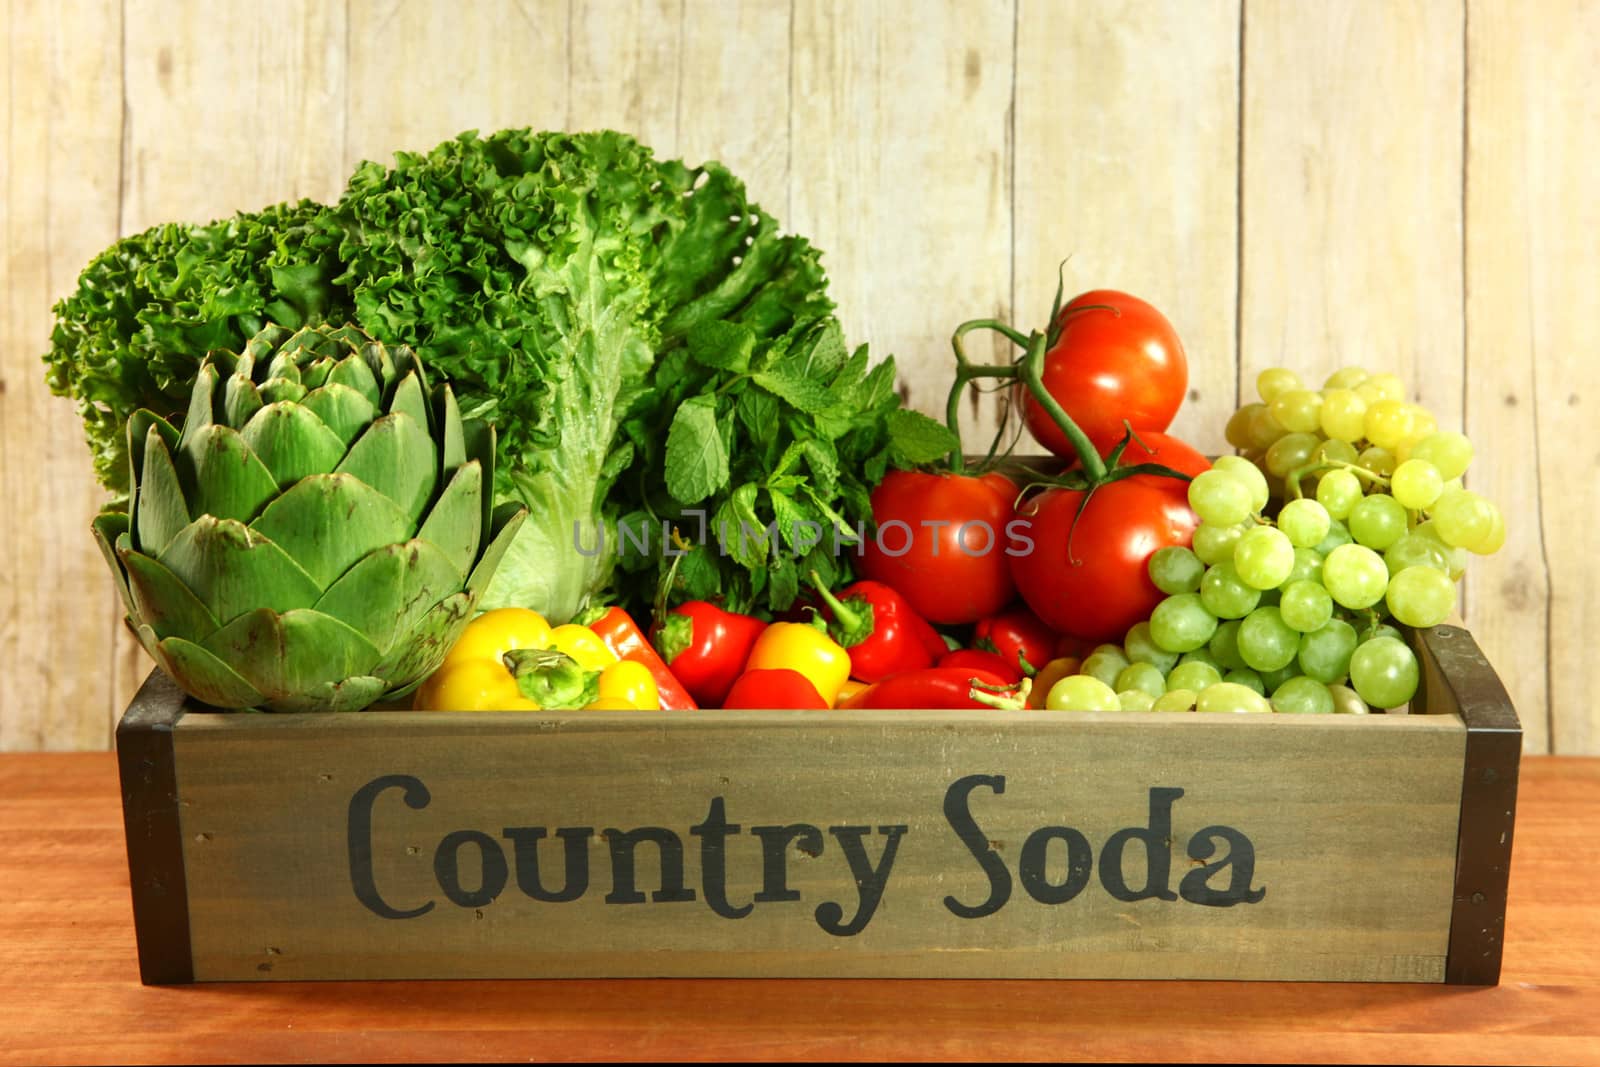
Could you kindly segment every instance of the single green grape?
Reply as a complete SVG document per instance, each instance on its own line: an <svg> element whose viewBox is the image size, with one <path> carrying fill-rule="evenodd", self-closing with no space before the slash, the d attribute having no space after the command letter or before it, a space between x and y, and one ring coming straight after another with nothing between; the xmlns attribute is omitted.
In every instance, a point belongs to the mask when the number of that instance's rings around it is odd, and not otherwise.
<svg viewBox="0 0 1600 1067"><path fill-rule="evenodd" d="M1249 438L1248 449L1263 451L1288 432L1272 415L1269 406L1262 404L1252 413L1248 427Z"/></svg>
<svg viewBox="0 0 1600 1067"><path fill-rule="evenodd" d="M1048 710L1089 711L1121 711L1121 703L1115 690L1108 684L1095 677L1081 674L1068 676L1057 681L1047 694L1045 705Z"/></svg>
<svg viewBox="0 0 1600 1067"><path fill-rule="evenodd" d="M1287 536L1293 546L1312 549L1326 537L1331 525L1331 517L1325 506L1313 499L1301 498L1288 501L1280 511L1277 521L1278 529Z"/></svg>
<svg viewBox="0 0 1600 1067"><path fill-rule="evenodd" d="M1408 509L1421 511L1431 507L1442 493L1444 481L1437 467L1426 459L1410 458L1399 464L1391 478L1391 493L1395 500Z"/></svg>
<svg viewBox="0 0 1600 1067"><path fill-rule="evenodd" d="M1384 560L1392 581L1394 575L1407 568L1422 566L1435 568L1448 575L1449 547L1432 537L1412 532L1401 537L1384 552Z"/></svg>
<svg viewBox="0 0 1600 1067"><path fill-rule="evenodd" d="M1207 713L1271 713L1271 706L1263 694L1246 685L1225 681L1208 687L1199 693L1196 703L1196 712Z"/></svg>
<svg viewBox="0 0 1600 1067"><path fill-rule="evenodd" d="M1318 392L1303 388L1293 388L1279 391L1269 403L1270 410L1279 423L1292 432L1299 433L1317 433L1320 429L1320 411L1323 401L1322 395Z"/></svg>
<svg viewBox="0 0 1600 1067"><path fill-rule="evenodd" d="M1305 634L1301 637L1297 658L1298 665L1305 675L1325 684L1338 683L1347 677L1350 659L1359 642L1357 631L1346 621L1334 617L1317 630Z"/></svg>
<svg viewBox="0 0 1600 1067"><path fill-rule="evenodd" d="M1289 575L1284 582L1284 588L1296 581L1310 581L1320 584L1323 558L1314 548L1304 548L1296 547L1295 552L1295 561Z"/></svg>
<svg viewBox="0 0 1600 1067"><path fill-rule="evenodd" d="M1286 682L1292 678L1300 676L1302 672L1299 671L1297 664L1292 662L1278 670L1259 672L1266 692L1269 698Z"/></svg>
<svg viewBox="0 0 1600 1067"><path fill-rule="evenodd" d="M1182 653L1203 647L1214 634L1218 621L1218 617L1207 609L1198 593L1182 593L1169 596L1159 603L1153 611L1149 623L1150 633L1155 643L1168 652Z"/></svg>
<svg viewBox="0 0 1600 1067"><path fill-rule="evenodd" d="M1291 432L1276 440L1266 451L1265 464L1267 472L1280 478L1286 478L1291 472L1309 465L1313 453L1321 441L1315 434Z"/></svg>
<svg viewBox="0 0 1600 1067"><path fill-rule="evenodd" d="M1312 462L1319 465L1334 464L1356 464L1360 454L1351 443L1342 440L1330 439L1321 442L1313 452Z"/></svg>
<svg viewBox="0 0 1600 1067"><path fill-rule="evenodd" d="M1440 624L1454 611L1457 598L1455 584L1443 570L1430 566L1415 566L1404 568L1391 576L1386 594L1386 602L1392 616L1403 624L1417 628L1426 628Z"/></svg>
<svg viewBox="0 0 1600 1067"><path fill-rule="evenodd" d="M1364 421L1366 438L1374 445L1392 451L1408 438L1413 422L1412 412L1402 400L1383 399L1369 404Z"/></svg>
<svg viewBox="0 0 1600 1067"><path fill-rule="evenodd" d="M1150 710L1157 711L1184 712L1194 710L1198 694L1196 690L1182 689L1170 689L1163 696L1156 698Z"/></svg>
<svg viewBox="0 0 1600 1067"><path fill-rule="evenodd" d="M1342 367L1328 376L1324 383L1323 390L1340 389L1353 389L1369 376L1368 372L1360 366L1351 365Z"/></svg>
<svg viewBox="0 0 1600 1067"><path fill-rule="evenodd" d="M1149 621L1145 620L1134 624L1125 635L1124 646L1128 659L1132 662L1143 662L1152 664L1159 668L1164 676L1176 664L1179 653L1162 648L1154 638Z"/></svg>
<svg viewBox="0 0 1600 1067"><path fill-rule="evenodd" d="M1247 669L1247 665L1238 651L1237 638L1240 621L1235 619L1221 621L1207 649L1219 668L1225 672L1234 670Z"/></svg>
<svg viewBox="0 0 1600 1067"><path fill-rule="evenodd" d="M1153 697L1163 694L1167 688L1165 677L1162 671L1152 664L1143 662L1133 662L1122 670L1112 684L1112 688L1118 692L1135 689L1143 690Z"/></svg>
<svg viewBox="0 0 1600 1067"><path fill-rule="evenodd" d="M1301 635L1282 619L1280 607L1264 606L1253 610L1241 623L1238 638L1239 653L1249 667L1259 672L1275 671L1285 667L1296 658Z"/></svg>
<svg viewBox="0 0 1600 1067"><path fill-rule="evenodd" d="M1180 657L1178 666L1196 662L1211 666L1221 672L1223 668L1211 652L1208 641L1208 646L1183 653ZM1169 689L1170 687L1170 673L1169 675Z"/></svg>
<svg viewBox="0 0 1600 1067"><path fill-rule="evenodd" d="M1407 514L1405 509L1394 497L1384 493L1377 493L1364 497L1352 510L1347 521L1348 529L1357 543L1380 552L1389 547L1407 532Z"/></svg>
<svg viewBox="0 0 1600 1067"><path fill-rule="evenodd" d="M1440 535L1436 523L1432 520L1427 520L1416 525L1411 532L1413 536L1425 538L1438 545L1445 556L1447 572L1453 580L1459 580L1464 573L1467 560L1467 549L1447 544Z"/></svg>
<svg viewBox="0 0 1600 1067"><path fill-rule="evenodd" d="M1289 680L1273 691L1271 700L1274 710L1281 713L1302 714L1332 714L1335 709L1334 697L1325 684L1304 675Z"/></svg>
<svg viewBox="0 0 1600 1067"><path fill-rule="evenodd" d="M1080 673L1098 680L1110 688L1121 672L1130 662L1120 649L1112 651L1103 646L1085 658L1080 666Z"/></svg>
<svg viewBox="0 0 1600 1067"><path fill-rule="evenodd" d="M1352 689L1342 684L1334 684L1329 686L1329 691L1334 703L1334 714L1370 714L1371 710L1364 700Z"/></svg>
<svg viewBox="0 0 1600 1067"><path fill-rule="evenodd" d="M1224 433L1225 439L1229 445L1237 449L1247 448L1250 444L1249 425L1257 410L1264 409L1265 405L1259 402L1253 402L1237 408L1226 422Z"/></svg>
<svg viewBox="0 0 1600 1067"><path fill-rule="evenodd" d="M1222 681L1222 672L1215 666L1197 660L1178 664L1167 677L1166 682L1167 691L1178 690L1189 690L1198 692L1210 685Z"/></svg>
<svg viewBox="0 0 1600 1067"><path fill-rule="evenodd" d="M1264 697L1267 695L1267 690L1260 674L1251 668L1247 667L1228 671L1223 677L1223 683L1243 685Z"/></svg>
<svg viewBox="0 0 1600 1067"><path fill-rule="evenodd" d="M1341 606L1354 610L1359 610L1370 607L1382 599L1388 583L1388 571L1381 556L1370 548L1357 544L1344 544L1334 549L1324 557L1323 582L1326 589Z"/></svg>
<svg viewBox="0 0 1600 1067"><path fill-rule="evenodd" d="M1329 388L1323 392L1323 402L1319 411L1320 430L1330 439L1354 443L1364 437L1367 402L1351 388Z"/></svg>
<svg viewBox="0 0 1600 1067"><path fill-rule="evenodd" d="M1261 595L1260 590L1242 581L1233 562L1223 561L1208 568L1201 582L1200 594L1202 605L1209 613L1221 619L1241 619L1257 606Z"/></svg>
<svg viewBox="0 0 1600 1067"><path fill-rule="evenodd" d="M1376 401L1386 400L1398 403L1404 403L1405 389L1403 381L1395 374L1387 372L1380 372L1367 376L1355 389L1362 395L1368 399L1369 405Z"/></svg>
<svg viewBox="0 0 1600 1067"><path fill-rule="evenodd" d="M1195 529L1192 539L1192 549L1200 560L1207 565L1214 565L1223 561L1231 560L1237 544L1244 532L1244 527L1236 526L1220 527L1202 523Z"/></svg>
<svg viewBox="0 0 1600 1067"><path fill-rule="evenodd" d="M1392 451L1373 444L1361 452L1358 458L1358 466L1372 474L1386 478L1390 476L1396 468L1396 459Z"/></svg>
<svg viewBox="0 0 1600 1067"><path fill-rule="evenodd" d="M1426 461L1434 465L1443 480L1448 482L1461 477L1473 460L1474 450L1471 441L1463 434L1452 431L1437 431L1416 442L1411 449L1411 458Z"/></svg>
<svg viewBox="0 0 1600 1067"><path fill-rule="evenodd" d="M1464 547L1483 540L1492 532L1494 524L1493 504L1470 490L1454 490L1442 493L1431 510L1430 516L1439 537L1451 547Z"/></svg>
<svg viewBox="0 0 1600 1067"><path fill-rule="evenodd" d="M1333 520L1345 520L1353 507L1362 499L1364 490L1358 476L1345 469L1335 469L1322 475L1316 490L1316 498Z"/></svg>
<svg viewBox="0 0 1600 1067"><path fill-rule="evenodd" d="M1282 392L1303 387L1301 380L1295 372L1289 369L1280 367L1269 367L1258 374L1256 381L1257 392L1263 402L1270 404Z"/></svg>
<svg viewBox="0 0 1600 1067"><path fill-rule="evenodd" d="M1148 564L1148 571L1152 581L1158 589L1167 594L1194 592L1199 589L1206 567L1190 548L1179 546L1165 546L1152 554Z"/></svg>
<svg viewBox="0 0 1600 1067"><path fill-rule="evenodd" d="M1247 584L1259 590L1273 589L1286 580L1294 565L1294 546L1280 530L1270 526L1257 526L1244 533L1235 548L1233 563L1239 577Z"/></svg>
<svg viewBox="0 0 1600 1067"><path fill-rule="evenodd" d="M1191 509L1202 522L1219 526L1235 525L1249 518L1252 510L1250 488L1238 478L1226 471L1212 468L1197 475L1188 484L1187 499Z"/></svg>
<svg viewBox="0 0 1600 1067"><path fill-rule="evenodd" d="M1484 501L1491 512L1492 524L1486 535L1464 546L1470 551L1479 555L1488 555L1498 551L1504 544L1506 537L1506 531L1503 514L1499 508L1490 501Z"/></svg>
<svg viewBox="0 0 1600 1067"><path fill-rule="evenodd" d="M1270 498L1269 487L1261 468L1243 456L1224 456L1219 457L1213 464L1213 469L1226 472L1246 484L1250 490L1252 511L1258 512L1265 508Z"/></svg>
<svg viewBox="0 0 1600 1067"><path fill-rule="evenodd" d="M1284 623L1299 633L1310 633L1320 629L1332 619L1334 609L1333 598L1320 583L1307 580L1291 581L1283 588L1279 606L1280 614Z"/></svg>
<svg viewBox="0 0 1600 1067"><path fill-rule="evenodd" d="M1415 695L1419 678L1419 668L1413 652L1399 639L1383 635L1364 642L1355 650L1350 663L1350 683L1364 701L1373 707L1392 708L1405 704Z"/></svg>
<svg viewBox="0 0 1600 1067"><path fill-rule="evenodd" d="M1116 692L1119 702L1119 709L1123 711L1148 711L1153 710L1154 697L1148 692L1141 689L1129 689Z"/></svg>

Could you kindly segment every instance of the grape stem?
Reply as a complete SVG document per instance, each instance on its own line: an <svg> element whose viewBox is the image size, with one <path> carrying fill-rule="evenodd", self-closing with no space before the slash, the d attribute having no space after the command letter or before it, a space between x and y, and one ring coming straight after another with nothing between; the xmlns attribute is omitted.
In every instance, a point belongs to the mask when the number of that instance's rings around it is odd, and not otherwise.
<svg viewBox="0 0 1600 1067"><path fill-rule="evenodd" d="M1346 461L1338 460L1324 460L1292 471L1285 480L1286 488L1294 499L1302 498L1301 480L1309 476L1337 469L1348 470L1358 477L1365 479L1386 488L1390 485L1388 478Z"/></svg>

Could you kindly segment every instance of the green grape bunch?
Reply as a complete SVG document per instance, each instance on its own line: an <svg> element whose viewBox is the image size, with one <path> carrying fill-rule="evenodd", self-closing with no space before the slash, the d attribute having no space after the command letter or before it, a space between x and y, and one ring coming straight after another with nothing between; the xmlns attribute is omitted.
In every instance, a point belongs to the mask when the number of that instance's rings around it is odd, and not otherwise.
<svg viewBox="0 0 1600 1067"><path fill-rule="evenodd" d="M1457 608L1457 587L1469 553L1487 555L1501 548L1507 534L1499 508L1461 483L1474 455L1466 436L1440 427L1431 412L1406 400L1398 376L1349 367L1330 375L1320 391L1307 388L1292 370L1271 367L1256 380L1260 400L1242 405L1228 420L1225 436L1240 454L1221 457L1189 483L1188 502L1200 521L1189 547L1164 547L1149 558L1149 577L1166 598L1118 644L1100 645L1085 658L1078 674L1057 684L1046 706L1087 710L1154 710L1356 714L1406 705L1416 694L1420 666L1397 625L1422 629L1443 623Z"/></svg>

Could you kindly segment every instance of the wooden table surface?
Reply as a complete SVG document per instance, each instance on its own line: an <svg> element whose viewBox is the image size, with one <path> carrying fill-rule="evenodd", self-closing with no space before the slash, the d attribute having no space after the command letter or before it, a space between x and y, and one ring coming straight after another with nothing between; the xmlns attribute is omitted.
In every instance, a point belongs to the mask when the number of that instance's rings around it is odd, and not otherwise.
<svg viewBox="0 0 1600 1067"><path fill-rule="evenodd" d="M631 980L248 984L146 988L138 980L116 769L111 753L0 755L0 1063L186 1063L594 1060L985 1060L1600 1064L1600 759L1524 757L1501 984L1495 988L1338 984L1030 981Z"/></svg>

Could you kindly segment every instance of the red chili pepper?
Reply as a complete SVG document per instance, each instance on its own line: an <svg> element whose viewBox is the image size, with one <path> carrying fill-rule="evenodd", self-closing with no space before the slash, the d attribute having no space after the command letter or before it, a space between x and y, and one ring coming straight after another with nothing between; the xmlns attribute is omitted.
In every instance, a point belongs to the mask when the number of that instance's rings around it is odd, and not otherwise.
<svg viewBox="0 0 1600 1067"><path fill-rule="evenodd" d="M1058 634L1027 608L1016 608L979 621L975 626L972 643L975 648L998 652L1009 664L1017 667L1030 676L1056 656Z"/></svg>
<svg viewBox="0 0 1600 1067"><path fill-rule="evenodd" d="M892 674L856 694L839 706L848 709L975 709L987 706L972 699L970 694L975 682L1004 690L1011 687L1000 676L980 669L961 667L938 667Z"/></svg>
<svg viewBox="0 0 1600 1067"><path fill-rule="evenodd" d="M829 633L850 655L852 677L871 683L898 672L928 668L948 647L939 633L909 605L902 595L886 584L873 581L859 581L847 587L836 597L821 585L819 577L813 572L812 577L831 617Z"/></svg>
<svg viewBox="0 0 1600 1067"><path fill-rule="evenodd" d="M747 670L732 683L722 704L725 709L789 709L826 710L828 705L808 678L796 670L784 668Z"/></svg>
<svg viewBox="0 0 1600 1067"><path fill-rule="evenodd" d="M743 670L752 648L768 624L753 617L727 611L712 603L702 600L683 603L657 618L652 634L655 646L672 672L702 707L721 707L731 687Z"/></svg>
<svg viewBox="0 0 1600 1067"><path fill-rule="evenodd" d="M693 710L700 707L674 673L660 657L628 613L619 607L613 605L586 624L618 658L639 663L648 669L656 684L661 708L665 710Z"/></svg>
<svg viewBox="0 0 1600 1067"><path fill-rule="evenodd" d="M1008 663L999 653L977 649L961 649L948 652L939 658L936 665L941 668L961 668L985 671L1004 679L1009 684L1019 683L1025 675L1020 667L1013 663Z"/></svg>

